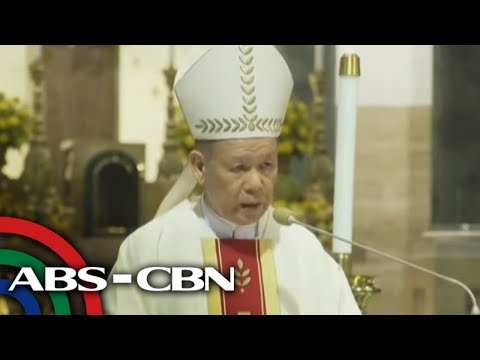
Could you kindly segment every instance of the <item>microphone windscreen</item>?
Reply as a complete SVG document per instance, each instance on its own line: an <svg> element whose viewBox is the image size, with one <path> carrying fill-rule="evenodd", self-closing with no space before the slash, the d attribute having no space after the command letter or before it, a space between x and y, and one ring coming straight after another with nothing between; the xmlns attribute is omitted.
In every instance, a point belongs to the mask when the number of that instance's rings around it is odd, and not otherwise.
<svg viewBox="0 0 480 360"><path fill-rule="evenodd" d="M290 216L294 217L294 212L286 208L275 208L273 212L273 217L279 224L286 225L290 225L290 224L289 220Z"/></svg>

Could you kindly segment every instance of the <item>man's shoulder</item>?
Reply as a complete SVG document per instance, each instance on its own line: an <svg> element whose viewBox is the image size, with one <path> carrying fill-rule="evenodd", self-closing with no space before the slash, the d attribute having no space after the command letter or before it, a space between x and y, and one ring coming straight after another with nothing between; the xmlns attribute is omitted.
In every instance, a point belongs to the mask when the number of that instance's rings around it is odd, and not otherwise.
<svg viewBox="0 0 480 360"><path fill-rule="evenodd" d="M130 250L134 248L143 250L144 251L152 251L154 247L156 247L162 236L167 230L178 228L187 222L188 222L190 217L194 216L193 208L194 204L186 199L167 212L159 216L152 219L135 230L126 238L122 245L124 247L128 247Z"/></svg>
<svg viewBox="0 0 480 360"><path fill-rule="evenodd" d="M320 250L324 250L323 246L321 242L314 233L302 226L297 224L293 224L288 226L284 225L280 225L281 241L285 241L294 242L296 246L300 245L308 248Z"/></svg>
<svg viewBox="0 0 480 360"><path fill-rule="evenodd" d="M292 249L292 253L297 253L306 261L310 260L325 269L336 272L341 269L337 263L325 248L321 240L312 232L303 226L297 224L293 224L288 226L280 225L281 233L280 240L283 244L283 245Z"/></svg>
<svg viewBox="0 0 480 360"><path fill-rule="evenodd" d="M178 222L181 222L188 219L190 217L194 216L194 207L196 203L192 201L188 200L184 200L178 204L174 207L163 214L154 218L147 223L142 227L146 229L151 228L161 227L160 228L170 225L174 225Z"/></svg>

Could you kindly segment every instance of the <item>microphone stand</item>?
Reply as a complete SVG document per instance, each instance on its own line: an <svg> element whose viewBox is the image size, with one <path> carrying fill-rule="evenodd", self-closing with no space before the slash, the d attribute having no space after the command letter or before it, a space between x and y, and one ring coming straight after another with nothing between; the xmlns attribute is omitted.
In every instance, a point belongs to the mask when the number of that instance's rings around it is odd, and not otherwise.
<svg viewBox="0 0 480 360"><path fill-rule="evenodd" d="M463 283L453 278L449 277L443 275L409 262L399 258L377 250L368 246L340 237L319 228L317 228L299 221L292 216L290 216L288 220L289 224L294 223L305 227L315 232L330 236L343 242L349 243L377 254L381 256L402 264L427 273L431 275L455 284L463 288L468 294L472 302L472 306L471 315L480 315L480 310L474 295L470 289ZM351 261L349 258L349 254L341 254L347 256L343 256L343 265L346 269L351 268ZM350 278L352 277L351 273Z"/></svg>

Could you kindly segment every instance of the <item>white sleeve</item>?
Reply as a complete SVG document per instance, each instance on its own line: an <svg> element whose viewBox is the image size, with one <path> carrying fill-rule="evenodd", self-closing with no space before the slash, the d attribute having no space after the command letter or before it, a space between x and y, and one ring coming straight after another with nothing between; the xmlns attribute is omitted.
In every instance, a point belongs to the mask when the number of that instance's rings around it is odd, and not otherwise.
<svg viewBox="0 0 480 360"><path fill-rule="evenodd" d="M105 315L143 315L147 314L146 307L141 295L141 289L136 285L135 278L137 269L132 265L131 256L129 252L129 241L125 241L120 247L117 260L107 280L107 286L101 294L102 300L103 311ZM113 274L132 274L132 284L113 284L112 281Z"/></svg>

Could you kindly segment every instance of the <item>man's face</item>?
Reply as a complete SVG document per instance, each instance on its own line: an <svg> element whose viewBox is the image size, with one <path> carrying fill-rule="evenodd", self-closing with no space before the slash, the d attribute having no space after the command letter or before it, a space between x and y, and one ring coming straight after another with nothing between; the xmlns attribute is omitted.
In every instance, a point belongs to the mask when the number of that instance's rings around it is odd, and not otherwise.
<svg viewBox="0 0 480 360"><path fill-rule="evenodd" d="M205 157L204 180L204 189L209 206L220 216L238 225L245 225L252 224L258 221L272 203L275 183L277 176L277 141L273 139L242 139L216 142L210 145L209 154Z"/></svg>

